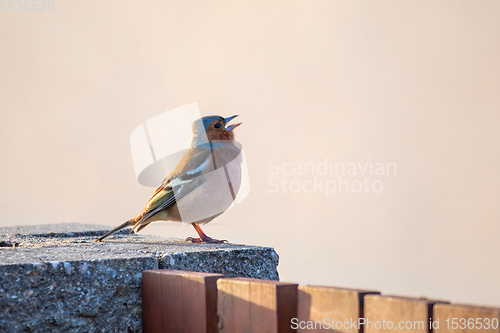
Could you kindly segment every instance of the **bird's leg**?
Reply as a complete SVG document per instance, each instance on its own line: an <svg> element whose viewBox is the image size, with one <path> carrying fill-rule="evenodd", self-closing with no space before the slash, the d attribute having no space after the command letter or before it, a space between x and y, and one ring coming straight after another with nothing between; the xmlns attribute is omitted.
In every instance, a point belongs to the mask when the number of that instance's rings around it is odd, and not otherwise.
<svg viewBox="0 0 500 333"><path fill-rule="evenodd" d="M198 224L194 223L191 223L192 225L195 229L200 237L201 238L195 238L189 237L185 240L187 241L191 241L193 243L223 243L228 241L226 240L220 240L214 239L206 235Z"/></svg>

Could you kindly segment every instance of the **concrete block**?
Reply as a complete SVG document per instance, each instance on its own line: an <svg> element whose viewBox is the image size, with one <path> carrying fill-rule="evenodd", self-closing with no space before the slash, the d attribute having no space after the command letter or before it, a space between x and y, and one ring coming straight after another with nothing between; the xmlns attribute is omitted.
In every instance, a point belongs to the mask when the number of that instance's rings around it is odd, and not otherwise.
<svg viewBox="0 0 500 333"><path fill-rule="evenodd" d="M257 278L277 279L278 256L272 248L230 244L189 244L182 240L148 236L132 235L127 232L113 236L101 243L96 243L95 239L110 229L105 226L77 224L56 224L41 226L0 227L0 332L119 332L136 333L142 331L141 291L142 271L161 268L177 269L215 273L226 272L231 276L249 276Z"/></svg>

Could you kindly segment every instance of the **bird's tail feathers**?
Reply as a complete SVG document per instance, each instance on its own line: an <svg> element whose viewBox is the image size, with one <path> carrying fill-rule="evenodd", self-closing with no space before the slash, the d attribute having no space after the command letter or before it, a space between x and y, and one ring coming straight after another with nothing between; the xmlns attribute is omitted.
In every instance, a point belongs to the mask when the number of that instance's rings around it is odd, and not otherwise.
<svg viewBox="0 0 500 333"><path fill-rule="evenodd" d="M96 242L100 242L105 238L127 227L135 225L135 218L134 218L122 224L110 231L106 233L97 239Z"/></svg>

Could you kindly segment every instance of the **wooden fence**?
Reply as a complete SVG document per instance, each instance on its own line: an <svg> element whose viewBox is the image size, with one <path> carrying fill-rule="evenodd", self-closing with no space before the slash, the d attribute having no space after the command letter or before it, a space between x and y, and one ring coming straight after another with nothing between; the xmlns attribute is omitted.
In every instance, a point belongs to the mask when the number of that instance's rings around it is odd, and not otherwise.
<svg viewBox="0 0 500 333"><path fill-rule="evenodd" d="M433 300L382 295L378 292L330 287L310 286L300 286L296 284L245 278L226 278L221 274L217 274L169 270L148 270L143 272L142 288L143 298L143 333L163 332L187 333L218 332L232 333L299 332L391 333L452 333L500 333L500 308L493 308L450 304L446 302Z"/></svg>

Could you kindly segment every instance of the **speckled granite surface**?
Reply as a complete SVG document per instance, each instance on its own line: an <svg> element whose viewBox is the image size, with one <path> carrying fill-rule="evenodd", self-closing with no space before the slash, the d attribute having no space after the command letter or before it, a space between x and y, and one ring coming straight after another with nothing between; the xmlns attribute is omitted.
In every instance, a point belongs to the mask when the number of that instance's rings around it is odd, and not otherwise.
<svg viewBox="0 0 500 333"><path fill-rule="evenodd" d="M131 235L127 232L113 236L101 243L95 243L96 237L107 231L107 226L75 224L54 224L52 225L9 227L0 228L0 332L141 332L141 271L148 269L164 268L205 272L222 273L229 277L241 276L277 280L278 254L271 248L230 244L192 244L176 239L168 239L151 236Z"/></svg>

